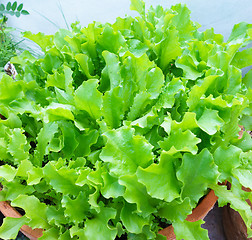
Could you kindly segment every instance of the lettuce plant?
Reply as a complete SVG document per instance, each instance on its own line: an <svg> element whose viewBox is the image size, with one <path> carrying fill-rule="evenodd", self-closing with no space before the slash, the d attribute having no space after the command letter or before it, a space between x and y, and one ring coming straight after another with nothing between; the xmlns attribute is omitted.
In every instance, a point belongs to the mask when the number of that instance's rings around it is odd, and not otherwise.
<svg viewBox="0 0 252 240"><path fill-rule="evenodd" d="M176 239L208 239L207 230L200 228L204 221L190 222L185 220L209 189L213 189L218 197L220 207L228 203L241 214L251 234L252 213L245 199L252 198L252 194L242 191L241 186L252 188L252 141L248 133L244 133L242 139L238 139L239 125L243 125L248 130L252 130L252 88L251 71L242 79L241 68L252 64L251 48L238 51L252 41L252 25L245 23L236 24L227 42L211 29L200 33L198 24L190 21L190 13L186 6L179 4L167 9L157 6L146 11L144 1L131 0L131 8L139 13L138 17L117 18L114 24L93 22L83 29L77 24L72 24L72 31L61 29L54 35L34 34L27 32L23 35L38 44L44 52L44 57L36 59L27 51L12 59L19 73L15 80L2 72L0 86L0 142L0 173L3 189L0 194L0 199L10 201L12 206L21 209L24 214L20 219L6 218L0 229L0 237L4 239L14 238L22 224L44 229L43 239L80 239L84 240L117 239L166 239L157 232L163 227L173 223ZM225 181L232 182L231 190L217 184Z"/></svg>

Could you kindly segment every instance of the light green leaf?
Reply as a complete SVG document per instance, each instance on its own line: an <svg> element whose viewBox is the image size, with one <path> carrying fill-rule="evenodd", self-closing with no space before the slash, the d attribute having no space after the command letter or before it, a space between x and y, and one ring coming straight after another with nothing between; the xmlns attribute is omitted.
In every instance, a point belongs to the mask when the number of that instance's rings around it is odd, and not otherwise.
<svg viewBox="0 0 252 240"><path fill-rule="evenodd" d="M46 35L40 32L36 34L33 34L29 31L28 31L23 34L23 37L27 38L31 40L37 44L41 47L42 51L46 52L46 50L52 46L53 42L53 36L51 35Z"/></svg>
<svg viewBox="0 0 252 240"><path fill-rule="evenodd" d="M191 56L187 54L182 55L182 57L177 60L175 64L176 64L177 67L183 69L183 74L184 78L192 80L195 80L200 77L203 76L204 72L198 70L198 66L195 63Z"/></svg>
<svg viewBox="0 0 252 240"><path fill-rule="evenodd" d="M181 122L177 122L173 120L171 124L171 128L173 131L176 130L181 129L182 131L191 130L192 130L199 127L196 118L196 114L193 112L185 112L185 113Z"/></svg>
<svg viewBox="0 0 252 240"><path fill-rule="evenodd" d="M182 202L179 200L173 200L173 201L169 203L165 203L158 209L158 213L161 217L165 218L170 221L174 222L179 220L180 221L184 221L188 215L192 213L192 207L190 203L190 200L187 196Z"/></svg>
<svg viewBox="0 0 252 240"><path fill-rule="evenodd" d="M94 74L94 67L92 62L90 58L85 54L82 53L80 54L75 55L75 58L79 64L81 69L88 78L90 79L95 77Z"/></svg>
<svg viewBox="0 0 252 240"><path fill-rule="evenodd" d="M112 53L116 53L122 48L126 47L126 42L123 36L120 31L114 31L114 29L110 26L107 24L104 28L102 33L101 34L98 38L97 41L102 48Z"/></svg>
<svg viewBox="0 0 252 240"><path fill-rule="evenodd" d="M218 147L214 153L214 160L216 164L218 167L219 172L221 173L220 180L221 181L225 180L229 177L232 176L232 171L240 165L240 160L239 158L242 151L241 149L236 147L232 145L231 145L227 147L226 146L222 146Z"/></svg>
<svg viewBox="0 0 252 240"><path fill-rule="evenodd" d="M125 193L123 195L124 199L129 203L136 204L137 206L137 212L142 214L141 215L141 216L146 217L155 212L155 208L157 205L159 201L157 199L151 198L151 196L147 194L146 188L145 186L137 181L137 176L135 175L128 175L124 176L121 176L118 183L126 187Z"/></svg>
<svg viewBox="0 0 252 240"><path fill-rule="evenodd" d="M17 218L7 217L5 218L4 218L2 226L0 228L0 238L3 239L16 239L16 238L21 227L27 223L28 222L26 217Z"/></svg>
<svg viewBox="0 0 252 240"><path fill-rule="evenodd" d="M145 15L145 2L141 0L131 0L131 2L130 9L133 10L137 11L140 15Z"/></svg>
<svg viewBox="0 0 252 240"><path fill-rule="evenodd" d="M83 82L81 86L75 91L74 98L76 106L78 109L87 111L90 115L91 117L95 119L99 119L101 117L102 97L102 93L101 93L97 90L98 84L98 80L94 79L90 79L90 80Z"/></svg>
<svg viewBox="0 0 252 240"><path fill-rule="evenodd" d="M72 120L74 120L74 116L71 110L73 110L74 109L70 106L65 104L53 103L46 108L46 113L48 116L48 120L51 122L63 119Z"/></svg>
<svg viewBox="0 0 252 240"><path fill-rule="evenodd" d="M151 100L151 94L147 92L140 92L138 93L137 93L134 99L133 105L130 107L130 111L129 111L127 120L132 121L133 121L142 115L146 110L147 105L150 104Z"/></svg>
<svg viewBox="0 0 252 240"><path fill-rule="evenodd" d="M174 104L175 100L174 95L178 93L180 90L184 91L185 89L185 88L182 82L179 78L174 78L163 88L158 100L157 105L157 106L165 108L172 108Z"/></svg>
<svg viewBox="0 0 252 240"><path fill-rule="evenodd" d="M219 117L218 112L219 111L215 110L205 108L204 112L198 120L198 126L204 131L210 135L212 135L216 133L216 132L220 130L220 128L224 125L224 121Z"/></svg>
<svg viewBox="0 0 252 240"><path fill-rule="evenodd" d="M246 86L248 88L252 89L252 69L250 70L249 70L247 74L246 74L242 80L242 81Z"/></svg>
<svg viewBox="0 0 252 240"><path fill-rule="evenodd" d="M0 100L3 101L7 101L9 102L16 99L20 98L24 96L24 94L22 91L22 87L20 84L20 82L14 81L11 77L6 74L5 73L2 77L1 75L0 84Z"/></svg>
<svg viewBox="0 0 252 240"><path fill-rule="evenodd" d="M21 162L22 160L30 158L29 157L29 149L30 147L28 143L27 142L26 137L23 133L24 131L19 128L16 128L11 131L11 138L7 148L9 153L13 156L14 160L14 163L17 164Z"/></svg>
<svg viewBox="0 0 252 240"><path fill-rule="evenodd" d="M116 228L114 228L108 225L108 221L115 218L116 216L116 210L112 208L107 208L103 207L100 212L99 214L95 214L94 218L86 220L85 225L84 234L87 239L99 240L102 238L101 237L107 240L114 240L116 236L117 232Z"/></svg>
<svg viewBox="0 0 252 240"><path fill-rule="evenodd" d="M1 166L0 167L0 177L5 179L6 181L10 182L15 178L17 171L18 170L13 167L9 165L3 165Z"/></svg>
<svg viewBox="0 0 252 240"><path fill-rule="evenodd" d="M232 172L234 176L238 179L241 184L245 187L252 189L252 169L245 169L237 168L232 171Z"/></svg>
<svg viewBox="0 0 252 240"><path fill-rule="evenodd" d="M235 24L229 37L228 41L228 45L230 46L234 45L236 46L237 44L236 51L241 47L244 47L251 41L252 35L249 34L249 30L251 30L252 28L252 24L249 24L245 22L242 22L238 24Z"/></svg>
<svg viewBox="0 0 252 240"><path fill-rule="evenodd" d="M86 133L81 134L76 136L76 143L78 143L78 145L76 149L75 150L75 155L80 157L84 156L88 156L91 152L91 146L97 142L99 135L98 131L94 129Z"/></svg>
<svg viewBox="0 0 252 240"><path fill-rule="evenodd" d="M46 180L57 192L61 192L64 194L71 194L77 196L81 190L81 187L78 186L74 184L77 180L78 176L75 170L73 169L67 169L63 168L59 170L55 170L57 169L50 163L48 163L43 169L44 176Z"/></svg>
<svg viewBox="0 0 252 240"><path fill-rule="evenodd" d="M28 160L23 160L20 164L17 170L17 174L15 175L27 178L27 184L30 185L38 184L43 176L43 172L41 168L37 168L33 166L31 162Z"/></svg>
<svg viewBox="0 0 252 240"><path fill-rule="evenodd" d="M135 212L136 208L135 205L125 202L123 207L121 211L120 217L122 221L123 224L127 230L128 231L131 233L133 233L137 234L141 233L144 225L148 225L149 223L149 218L145 218L141 216L140 216L136 213Z"/></svg>
<svg viewBox="0 0 252 240"><path fill-rule="evenodd" d="M34 164L37 166L42 166L42 162L44 158L44 155L49 153L48 144L49 143L51 142L54 136L58 131L58 125L56 122L52 122L44 125L43 129L42 127L37 137L37 143L38 141L37 147L34 154L35 155L34 162L35 160Z"/></svg>
<svg viewBox="0 0 252 240"><path fill-rule="evenodd" d="M200 86L196 85L194 85L189 93L189 97L188 98L187 103L189 107L189 110L192 111L196 108L199 103L201 98L206 92L211 85L213 85L216 80L219 76L220 75L209 75L204 78L204 80ZM218 72L216 73L222 75L224 73Z"/></svg>
<svg viewBox="0 0 252 240"><path fill-rule="evenodd" d="M152 146L147 142L143 136L134 136L134 130L129 128L124 127L117 130L112 130L105 133L104 132L104 136L108 139L100 155L100 157L103 161L108 163L109 168L110 172L118 176L127 174L131 174L135 173L138 166L140 166L144 168L149 166L153 160Z"/></svg>
<svg viewBox="0 0 252 240"><path fill-rule="evenodd" d="M119 178L114 177L110 174L108 172L104 172L103 174L102 172L102 177L104 184L101 189L101 191L102 195L106 198L116 198L123 195L125 191L125 187L124 186L119 184L118 179Z"/></svg>
<svg viewBox="0 0 252 240"><path fill-rule="evenodd" d="M237 52L232 60L231 64L235 66L240 69L248 66L252 65L252 48L247 48L249 49L246 49L240 52Z"/></svg>
<svg viewBox="0 0 252 240"><path fill-rule="evenodd" d="M148 194L153 197L164 200L170 203L174 199L180 196L180 188L179 183L176 177L175 167L173 161L174 163L174 158L167 153L162 151L160 158L159 164L153 163L148 167L144 169L139 167L136 173L139 182L146 186Z"/></svg>
<svg viewBox="0 0 252 240"><path fill-rule="evenodd" d="M59 238L59 230L53 227L51 228L44 231L43 230L43 234L42 237L38 238L41 240L44 240L48 239L53 240L58 240L62 238Z"/></svg>
<svg viewBox="0 0 252 240"><path fill-rule="evenodd" d="M67 195L64 195L61 202L62 203L62 207L65 208L64 212L66 217L69 217L69 221L73 222L76 224L83 222L84 219L86 219L87 214L89 210L88 196L87 193L81 192L80 192L77 198L73 200Z"/></svg>
<svg viewBox="0 0 252 240"><path fill-rule="evenodd" d="M164 141L159 142L160 147L166 151L168 151L168 153L173 154L177 152L190 152L195 155L197 152L198 151L197 144L201 142L201 139L197 138L190 130L187 130L184 132L183 133L181 129L176 130L178 131L171 131L171 133L168 137L164 139Z"/></svg>
<svg viewBox="0 0 252 240"><path fill-rule="evenodd" d="M173 222L174 231L176 236L176 239L180 240L184 239L185 240L200 240L198 239L205 240L209 240L208 233L209 232L205 229L201 228L201 226L204 222L203 220L199 220L195 222L183 221L185 222Z"/></svg>
<svg viewBox="0 0 252 240"><path fill-rule="evenodd" d="M63 138L63 145L62 152L63 152L65 157L67 158L71 158L72 157L75 150L78 147L79 143L77 140L76 134L77 135L79 134L73 126L75 125L73 123L68 121L63 120L59 122L59 126L62 132Z"/></svg>
<svg viewBox="0 0 252 240"><path fill-rule="evenodd" d="M102 113L104 117L104 121L108 124L107 125L113 129L119 127L121 124L121 120L123 119L124 115L124 107L123 109L124 104L123 100L120 96L119 94L120 88L116 87L116 88L106 92L103 97L103 102Z"/></svg>
<svg viewBox="0 0 252 240"><path fill-rule="evenodd" d="M180 181L183 182L182 193L182 198L190 197L192 205L197 203L199 199L203 196L205 191L206 191L210 184L213 184L217 182L217 178L219 174L217 170L217 166L214 163L213 157L207 149L203 149L198 155L184 154L182 161L182 164L177 173L177 176Z"/></svg>
<svg viewBox="0 0 252 240"><path fill-rule="evenodd" d="M178 38L178 32L177 30L173 28L174 29L169 29L168 33L167 31L167 36L157 45L155 51L157 52L158 58L158 63L157 65L164 71L166 71L166 69L171 61L175 59L181 55L182 51L182 50L180 47L179 41Z"/></svg>
<svg viewBox="0 0 252 240"><path fill-rule="evenodd" d="M107 51L103 51L102 54L103 58L105 59L106 65L103 71L107 71L108 77L109 75L110 85L110 90L119 86L122 80L121 73L120 74L121 69L119 64L120 64L119 60L117 55L114 54Z"/></svg>
<svg viewBox="0 0 252 240"><path fill-rule="evenodd" d="M25 217L26 217L30 220L29 222L29 226L33 228L45 228L49 227L46 216L46 212L47 208L46 204L40 202L39 199L34 196L20 195L14 200L13 200L11 204L12 206L22 208L25 212Z"/></svg>

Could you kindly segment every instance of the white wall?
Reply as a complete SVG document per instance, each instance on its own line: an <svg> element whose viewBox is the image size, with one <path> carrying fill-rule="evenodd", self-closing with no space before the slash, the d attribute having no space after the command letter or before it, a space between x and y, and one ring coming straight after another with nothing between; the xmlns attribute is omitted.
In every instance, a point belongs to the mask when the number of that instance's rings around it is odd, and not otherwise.
<svg viewBox="0 0 252 240"><path fill-rule="evenodd" d="M20 18L10 17L9 20L9 24L21 31L24 30L28 30L36 33L40 31L49 34L54 33L59 27L67 28L60 10L61 6L68 23L74 22L75 20L79 20L83 26L85 26L92 21L109 22L115 21L115 18L119 16L123 17L126 14L136 16L136 13L129 10L130 0L49 0L17 0L19 3L24 2L24 8L30 12L30 16L21 16ZM234 24L243 21L252 23L252 0L146 0L147 6L160 4L167 7L180 2L187 4L191 11L192 20L199 22L202 26L203 29L214 27L216 33L222 33L227 40ZM46 18L50 19L54 24L50 23ZM1 2L5 3L9 1L4 0Z"/></svg>

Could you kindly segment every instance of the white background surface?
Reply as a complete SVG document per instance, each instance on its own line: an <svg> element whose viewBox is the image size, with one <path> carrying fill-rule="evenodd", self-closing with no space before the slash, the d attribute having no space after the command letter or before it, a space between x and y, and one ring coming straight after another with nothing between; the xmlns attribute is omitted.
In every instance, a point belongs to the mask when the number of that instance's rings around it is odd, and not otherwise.
<svg viewBox="0 0 252 240"><path fill-rule="evenodd" d="M63 11L69 25L78 19L83 27L94 21L105 22L114 22L117 16L123 17L127 14L128 15L136 16L137 13L129 10L130 0L48 0L25 0L19 1L17 0L18 3L24 2L24 8L30 12L30 15L26 16L22 16L19 18L9 17L9 25L15 27L20 31L28 30L34 33L41 32L52 34L56 32L58 28L67 28L60 9ZM169 7L177 3L186 3L191 11L191 17L193 21L196 21L202 25L202 30L213 27L216 33L221 33L227 39L231 31L234 24L244 21L252 24L252 0L171 0L145 0L147 6L160 4L164 7ZM9 1L3 0L3 4ZM50 21L46 20L47 17Z"/></svg>

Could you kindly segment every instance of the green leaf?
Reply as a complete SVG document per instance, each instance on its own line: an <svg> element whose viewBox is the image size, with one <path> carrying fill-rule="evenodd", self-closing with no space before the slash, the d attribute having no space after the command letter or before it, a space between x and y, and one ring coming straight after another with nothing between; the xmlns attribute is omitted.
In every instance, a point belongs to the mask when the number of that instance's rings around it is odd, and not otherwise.
<svg viewBox="0 0 252 240"><path fill-rule="evenodd" d="M123 224L127 230L128 231L131 233L133 233L137 234L141 233L144 225L148 225L149 223L149 218L145 218L141 216L140 216L136 213L135 212L136 208L135 205L125 202L123 207L121 211L120 217L122 221Z"/></svg>
<svg viewBox="0 0 252 240"><path fill-rule="evenodd" d="M13 80L12 77L11 77L6 74L2 76L0 82L0 100L9 102L15 99L17 99L23 97L24 93L22 92L22 88L19 82Z"/></svg>
<svg viewBox="0 0 252 240"><path fill-rule="evenodd" d="M41 47L42 51L46 52L46 49L51 47L53 43L53 36L51 35L46 35L40 32L36 34L33 34L29 31L25 32L24 31L23 37L27 38L31 40L37 44L37 45ZM28 15L27 12L28 11L22 10L21 13L23 15Z"/></svg>
<svg viewBox="0 0 252 240"><path fill-rule="evenodd" d="M82 157L83 156L87 156L92 152L91 150L91 146L97 142L99 135L98 131L94 129L86 133L81 134L76 136L76 143L78 143L78 145L76 149L75 150L75 155L78 156Z"/></svg>
<svg viewBox="0 0 252 240"><path fill-rule="evenodd" d="M134 136L134 130L129 128L124 127L117 130L112 130L103 134L107 139L105 146L102 150L100 157L102 161L107 162L110 172L118 176L128 174L132 174L136 172L138 165L144 168L149 166L153 160L152 146L147 142L143 136Z"/></svg>
<svg viewBox="0 0 252 240"><path fill-rule="evenodd" d="M121 124L121 122L124 116L123 105L124 107L124 102L120 95L119 96L120 88L116 87L116 88L106 92L103 97L103 102L102 113L104 117L104 120L109 127L113 129L114 128L118 128Z"/></svg>
<svg viewBox="0 0 252 240"><path fill-rule="evenodd" d="M23 15L29 15L29 12L26 10L22 10L21 13Z"/></svg>
<svg viewBox="0 0 252 240"><path fill-rule="evenodd" d="M210 135L212 135L216 133L216 132L220 130L220 128L224 125L224 121L219 117L218 112L218 111L210 109L205 108L203 113L200 118L199 118L197 122L198 122L198 126L204 131Z"/></svg>
<svg viewBox="0 0 252 240"><path fill-rule="evenodd" d="M199 199L203 196L205 191L206 191L210 184L214 184L217 182L217 178L219 174L217 170L217 167L214 162L213 157L208 149L203 149L198 155L184 154L182 161L182 164L177 173L177 176L180 181L183 182L182 193L183 198L189 197L192 205L197 203Z"/></svg>
<svg viewBox="0 0 252 240"><path fill-rule="evenodd" d="M235 24L229 37L228 41L228 45L238 45L236 51L241 47L245 47L251 40L251 35L249 35L249 30L251 30L252 26L252 24L249 24L245 22L242 22L238 24Z"/></svg>
<svg viewBox="0 0 252 240"><path fill-rule="evenodd" d="M85 54L79 54L75 55L75 58L79 64L81 69L84 73L89 79L95 77L93 76L94 72L94 67L92 62L90 58Z"/></svg>
<svg viewBox="0 0 252 240"><path fill-rule="evenodd" d="M0 6L0 10L2 13L5 9L5 5L1 3Z"/></svg>
<svg viewBox="0 0 252 240"><path fill-rule="evenodd" d="M87 111L90 115L91 117L95 119L99 119L101 117L102 97L102 93L100 93L97 89L98 84L98 80L94 79L90 79L90 80L83 82L81 86L75 91L74 98L76 106L78 109Z"/></svg>
<svg viewBox="0 0 252 240"><path fill-rule="evenodd" d="M184 132L183 133L181 129L176 130L178 131L172 131L170 135L162 141L159 142L160 147L166 151L168 151L169 154L173 154L177 152L190 152L195 155L197 152L198 151L197 144L201 142L201 139L197 138L190 130L187 130Z"/></svg>
<svg viewBox="0 0 252 240"><path fill-rule="evenodd" d="M63 145L62 152L63 152L65 157L67 158L71 158L72 157L75 150L78 147L79 143L77 140L77 136L76 138L77 133L73 126L75 125L71 122L65 121L61 121L59 124L59 126L62 132L63 138Z"/></svg>
<svg viewBox="0 0 252 240"><path fill-rule="evenodd" d="M249 70L247 74L246 74L242 80L242 81L246 86L248 88L252 89L252 80L251 82L252 76L252 69L250 70Z"/></svg>
<svg viewBox="0 0 252 240"><path fill-rule="evenodd" d="M251 169L245 169L237 168L232 171L233 174L239 181L243 186L251 189L252 187L252 173Z"/></svg>
<svg viewBox="0 0 252 240"><path fill-rule="evenodd" d="M26 217L30 220L29 222L29 226L33 228L47 228L49 225L47 221L46 215L46 211L47 207L46 204L40 202L39 199L34 196L20 195L13 201L12 202L11 206L22 208L25 212L25 217Z"/></svg>
<svg viewBox="0 0 252 240"><path fill-rule="evenodd" d="M232 60L231 64L235 66L240 69L248 66L252 65L252 48L247 48L249 49L246 49L240 52L237 52Z"/></svg>
<svg viewBox="0 0 252 240"><path fill-rule="evenodd" d="M184 54L177 60L176 61L176 67L183 69L183 77L187 79L194 80L203 76L204 72L200 71L199 71L198 67L195 63L192 57L187 53L188 54Z"/></svg>
<svg viewBox="0 0 252 240"><path fill-rule="evenodd" d="M240 165L240 155L242 152L242 150L232 145L231 145L227 147L226 146L222 146L218 147L214 153L214 160L215 162L218 167L219 172L221 173L220 180L221 181L225 180L229 177L232 176L232 171Z"/></svg>
<svg viewBox="0 0 252 240"><path fill-rule="evenodd" d="M43 169L43 173L47 182L56 190L54 191L60 192L64 194L71 194L75 196L77 196L81 190L81 187L75 185L76 180L77 182L78 175L74 169L67 169L63 168L59 170L55 170L57 169L50 163L48 163Z"/></svg>
<svg viewBox="0 0 252 240"><path fill-rule="evenodd" d="M180 196L180 188L179 183L176 177L176 173L174 163L175 159L166 152L162 152L160 158L159 164L153 163L148 167L144 169L139 167L136 173L139 182L146 186L148 194L154 198L156 198L170 202L174 199Z"/></svg>
<svg viewBox="0 0 252 240"><path fill-rule="evenodd" d="M133 105L130 107L130 111L129 111L127 120L132 121L136 119L142 115L146 110L147 105L151 103L151 99L150 101L151 95L147 92L141 92L137 93L134 99Z"/></svg>
<svg viewBox="0 0 252 240"><path fill-rule="evenodd" d="M15 1L12 5L11 7L12 11L15 11L17 7L17 2Z"/></svg>
<svg viewBox="0 0 252 240"><path fill-rule="evenodd" d="M190 199L188 197L183 200L184 201L177 200L173 200L173 201L169 203L165 203L158 209L158 213L161 217L165 218L170 221L174 222L179 220L181 222L185 220L190 213L191 215L192 209L192 207L190 203Z"/></svg>
<svg viewBox="0 0 252 240"><path fill-rule="evenodd" d="M72 120L74 120L74 116L71 110L74 110L70 108L72 107L71 106L63 104L62 104L53 103L49 105L46 110L46 114L48 115L48 120L51 122L63 119Z"/></svg>
<svg viewBox="0 0 252 240"><path fill-rule="evenodd" d="M106 25L103 30L103 31L100 36L99 36L97 41L102 48L112 53L117 53L119 49L126 47L126 43L125 40L120 31L114 31L114 30L111 26L107 25Z"/></svg>
<svg viewBox="0 0 252 240"><path fill-rule="evenodd" d="M106 172L104 172L103 174L102 172L102 177L104 184L102 188L101 187L101 192L104 197L108 199L111 198L116 198L123 195L125 191L125 187L124 186L119 184L118 179L119 178L114 177L110 174Z"/></svg>
<svg viewBox="0 0 252 240"><path fill-rule="evenodd" d="M43 128L42 127L37 137L37 143L38 141L37 147L34 154L35 154L34 163L35 165L42 166L44 155L49 153L48 145L52 140L54 136L58 131L58 124L55 122L50 122L52 123L45 124Z"/></svg>
<svg viewBox="0 0 252 240"><path fill-rule="evenodd" d="M33 166L31 162L28 160L23 160L20 164L18 168L17 173L16 175L19 176L26 178L27 178L27 185L33 185L38 184L43 176L43 172L41 168L37 168Z"/></svg>
<svg viewBox="0 0 252 240"><path fill-rule="evenodd" d="M17 171L17 170L9 165L4 165L0 166L0 177L5 179L6 181L10 182L15 178Z"/></svg>
<svg viewBox="0 0 252 240"><path fill-rule="evenodd" d="M217 197L219 198L218 201L219 206L221 207L227 204L228 203L230 203L230 207L239 212L247 227L248 228L250 228L252 223L252 214L250 205L245 201L248 195L244 195L245 192L241 190L241 185L239 185L239 189L236 189L236 191L228 190L227 191L226 186L212 185L211 187L214 191ZM233 183L232 187L235 184Z"/></svg>
<svg viewBox="0 0 252 240"><path fill-rule="evenodd" d="M184 91L185 89L185 88L181 80L177 78L173 78L163 89L160 95L158 100L157 105L158 106L165 108L172 108L174 104L175 100L174 95L178 93L180 90Z"/></svg>
<svg viewBox="0 0 252 240"><path fill-rule="evenodd" d="M119 63L120 65L120 63L117 55L114 54L107 51L103 51L102 54L103 57L106 63L106 65L103 71L107 71L107 73L109 77L110 85L110 90L119 86L122 80L120 72L121 70Z"/></svg>
<svg viewBox="0 0 252 240"><path fill-rule="evenodd" d="M22 130L18 128L14 128L11 133L11 137L10 141L8 145L8 152L13 156L15 164L17 164L21 162L21 161L29 158L29 149L30 147L27 142L26 136L24 135Z"/></svg>
<svg viewBox="0 0 252 240"><path fill-rule="evenodd" d="M126 187L125 193L123 195L124 199L129 203L136 204L137 208L136 212L141 213L141 216L146 217L155 212L155 207L156 207L158 203L157 199L151 198L151 196L147 194L146 188L145 186L137 181L137 176L135 175L126 175L119 178L119 184L120 184Z"/></svg>
<svg viewBox="0 0 252 240"><path fill-rule="evenodd" d="M6 6L6 10L9 11L10 11L11 7L11 2L8 2Z"/></svg>
<svg viewBox="0 0 252 240"><path fill-rule="evenodd" d="M175 26L176 28L179 32L179 37L181 41L184 41L190 39L197 28L197 24L192 22L190 19L190 11L185 4L177 4L171 7L171 8L174 12L175 10L175 15L171 20L171 25Z"/></svg>
<svg viewBox="0 0 252 240"><path fill-rule="evenodd" d="M219 76L220 75L209 75L204 78L204 80L200 86L196 85L194 85L189 93L189 97L188 98L187 103L189 107L189 110L192 111L196 108L199 103L201 98L206 92L211 85L214 85L214 83ZM221 72L215 72L218 74L224 74Z"/></svg>
<svg viewBox="0 0 252 240"><path fill-rule="evenodd" d="M201 228L201 226L204 222L203 220L199 220L195 222L183 221L185 222L176 222L176 220L173 224L174 230L176 237L176 239L192 240L196 240L200 239L205 240L209 240L208 233L209 232L205 229Z"/></svg>
<svg viewBox="0 0 252 240"><path fill-rule="evenodd" d="M133 10L137 11L140 15L145 15L145 2L141 0L131 0L131 2L130 9Z"/></svg>
<svg viewBox="0 0 252 240"><path fill-rule="evenodd" d="M50 52L46 53L44 61L41 63L42 69L46 72L50 74L51 74L57 69L61 66L62 62L60 58L56 55L54 54L56 53L48 53Z"/></svg>
<svg viewBox="0 0 252 240"><path fill-rule="evenodd" d="M178 38L178 31L175 29L170 29L167 33L167 35L163 41L162 41L157 45L156 46L156 51L159 57L158 58L158 63L157 65L164 71L166 71L166 69L172 60L176 59L181 55L182 51L180 47L179 41Z"/></svg>
<svg viewBox="0 0 252 240"><path fill-rule="evenodd" d="M59 230L55 228L51 227L53 228L51 228L47 230L43 231L43 233L42 237L39 238L42 240L50 239L53 240L57 240L62 238L59 238Z"/></svg>
<svg viewBox="0 0 252 240"><path fill-rule="evenodd" d="M16 239L16 238L21 227L27 223L27 218L25 217L17 218L7 217L5 218L4 218L2 226L0 228L0 238L3 239Z"/></svg>
<svg viewBox="0 0 252 240"><path fill-rule="evenodd" d="M68 217L70 221L75 223L76 224L83 222L84 219L86 219L86 216L89 210L89 206L87 193L81 192L80 192L77 198L73 200L68 196L67 195L63 196L62 201L62 207L65 208L64 212L66 217Z"/></svg>
<svg viewBox="0 0 252 240"><path fill-rule="evenodd" d="M99 214L95 214L94 218L91 219L86 221L85 224L84 235L87 239L100 240L101 236L102 236L107 240L111 240L115 239L117 232L116 228L114 228L108 225L108 221L115 218L116 214L116 210L112 208L107 208L103 207L102 209L101 207L101 211Z"/></svg>
<svg viewBox="0 0 252 240"><path fill-rule="evenodd" d="M18 9L16 10L20 12L23 8L23 3L19 4L20 5L16 8Z"/></svg>

